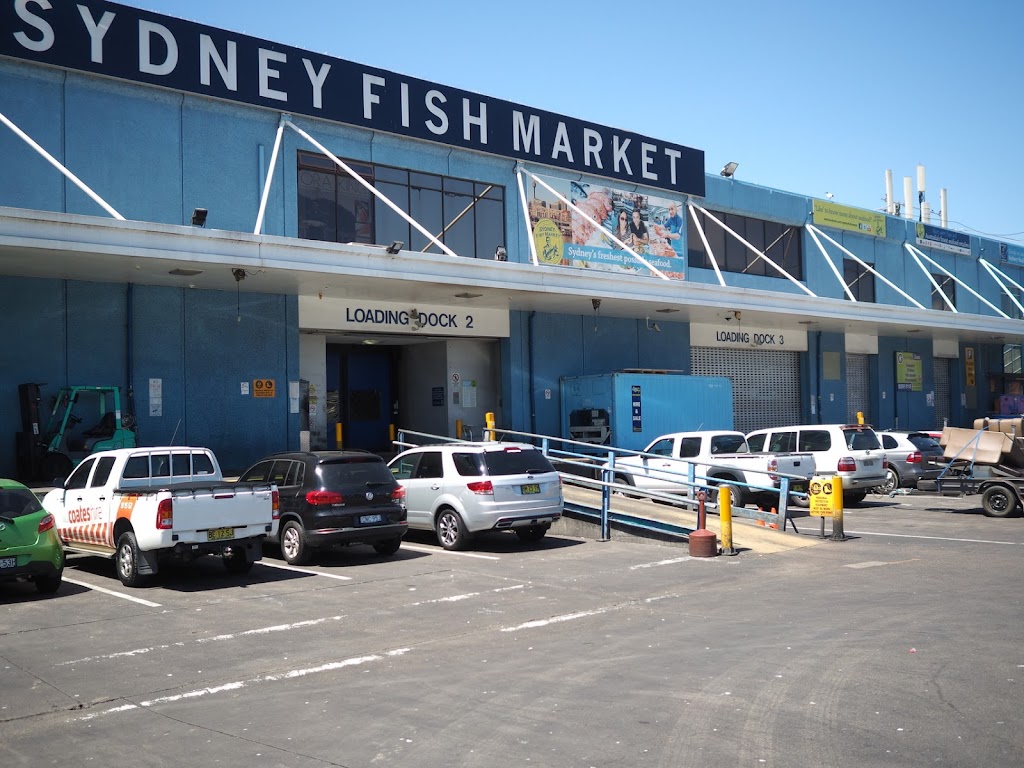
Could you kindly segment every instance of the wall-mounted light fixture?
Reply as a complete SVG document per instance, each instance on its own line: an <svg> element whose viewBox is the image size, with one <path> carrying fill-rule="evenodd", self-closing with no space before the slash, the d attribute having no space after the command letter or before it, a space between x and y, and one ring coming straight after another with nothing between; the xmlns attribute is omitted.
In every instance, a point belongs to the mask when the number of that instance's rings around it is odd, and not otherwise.
<svg viewBox="0 0 1024 768"><path fill-rule="evenodd" d="M395 255L399 253L402 249L404 245L404 241L399 241L395 240L390 245L385 248L386 252L391 255Z"/></svg>
<svg viewBox="0 0 1024 768"><path fill-rule="evenodd" d="M738 162L728 162L723 168L720 172L720 175L724 177L729 178L733 177L738 167Z"/></svg>
<svg viewBox="0 0 1024 768"><path fill-rule="evenodd" d="M495 261L507 261L507 249L503 246L497 246L494 257Z"/></svg>
<svg viewBox="0 0 1024 768"><path fill-rule="evenodd" d="M652 323L649 318L646 318L646 327L648 331L652 331L660 333L661 329L657 322Z"/></svg>
<svg viewBox="0 0 1024 768"><path fill-rule="evenodd" d="M204 270L187 268L176 268L169 271L169 275L182 276L195 276L201 274Z"/></svg>
<svg viewBox="0 0 1024 768"><path fill-rule="evenodd" d="M198 208L198 207L193 210L191 218L191 225L202 228L205 226L208 214L208 210L204 208Z"/></svg>

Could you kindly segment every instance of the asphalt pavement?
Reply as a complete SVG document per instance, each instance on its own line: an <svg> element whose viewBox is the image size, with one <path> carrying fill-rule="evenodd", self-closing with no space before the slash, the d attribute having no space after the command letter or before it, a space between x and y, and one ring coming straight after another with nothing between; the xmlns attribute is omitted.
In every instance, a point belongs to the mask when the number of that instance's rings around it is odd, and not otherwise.
<svg viewBox="0 0 1024 768"><path fill-rule="evenodd" d="M384 559L365 546L325 553L307 567L289 568L270 550L247 577L229 575L213 558L168 570L143 589L122 588L108 559L73 557L57 595L39 598L30 585L0 585L0 765L293 766L710 766L1024 766L1024 674L1022 580L1024 518L986 519L974 500L911 496L870 497L844 515L846 542L820 538L817 518L797 516L799 533L771 533L812 543L770 552L749 548L734 557L691 558L685 545L557 534L528 546L509 533L482 536L467 553L447 553L428 535L411 533L396 556Z"/></svg>

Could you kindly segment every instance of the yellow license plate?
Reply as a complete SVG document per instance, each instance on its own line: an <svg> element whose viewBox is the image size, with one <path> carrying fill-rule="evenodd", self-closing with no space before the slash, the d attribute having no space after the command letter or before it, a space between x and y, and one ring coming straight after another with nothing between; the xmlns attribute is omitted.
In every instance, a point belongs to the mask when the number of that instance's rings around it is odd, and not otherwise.
<svg viewBox="0 0 1024 768"><path fill-rule="evenodd" d="M527 484L521 486L521 492L524 494L537 494L541 492L540 484Z"/></svg>
<svg viewBox="0 0 1024 768"><path fill-rule="evenodd" d="M224 528L210 529L208 532L208 541L213 541L228 540L234 538L234 529L231 527L226 527Z"/></svg>

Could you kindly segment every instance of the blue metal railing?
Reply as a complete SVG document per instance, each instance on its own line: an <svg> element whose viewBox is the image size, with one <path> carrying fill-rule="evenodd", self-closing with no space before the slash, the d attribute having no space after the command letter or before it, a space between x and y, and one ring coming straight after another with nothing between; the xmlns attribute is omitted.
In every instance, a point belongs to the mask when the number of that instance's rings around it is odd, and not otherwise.
<svg viewBox="0 0 1024 768"><path fill-rule="evenodd" d="M558 470L565 483L602 492L599 514L602 541L610 538L610 524L613 517L633 517L611 512L612 494L646 498L689 509L696 515L699 504L698 494L703 491L708 499L715 499L705 504L706 508L718 510L716 486L724 484L746 488L745 493L779 495L777 514L735 506L732 511L733 516L776 523L783 532L789 519L788 504L790 496L806 495L789 489L792 480L806 481L805 477L772 472L779 477L779 487L762 486L730 480L726 483L717 478L696 474L696 464L683 460L688 468L685 473L662 468L656 470L659 477L670 478L674 484L687 488L686 495L642 488L615 480L618 476L642 474L643 470L616 464L616 459L629 456L642 457L646 469L647 460L665 460L665 456L589 443L558 437L492 427L491 433L537 446L546 457L560 465L575 468L586 474ZM403 449L430 443L459 443L480 442L400 429L394 444ZM727 465L708 465L710 471L732 469ZM659 523L658 529L662 530L670 524ZM416 442L409 441L410 437L420 439ZM679 527L687 532L694 529Z"/></svg>

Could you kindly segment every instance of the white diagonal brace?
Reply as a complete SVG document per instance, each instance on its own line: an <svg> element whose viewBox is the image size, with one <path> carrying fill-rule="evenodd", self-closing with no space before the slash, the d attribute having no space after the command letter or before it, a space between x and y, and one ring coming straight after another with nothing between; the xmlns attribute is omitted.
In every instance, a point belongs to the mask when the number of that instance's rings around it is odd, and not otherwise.
<svg viewBox="0 0 1024 768"><path fill-rule="evenodd" d="M846 282L819 239L816 232L812 226L807 227L808 232L821 252L826 262L833 272L838 282L839 282L850 301L856 302L858 301L853 294Z"/></svg>
<svg viewBox="0 0 1024 768"><path fill-rule="evenodd" d="M397 205L358 174L344 162L306 132L289 120L285 124L294 130L328 157L340 168L347 173L356 181L413 227L441 249L447 255L458 258L457 254L440 241L430 232Z"/></svg>
<svg viewBox="0 0 1024 768"><path fill-rule="evenodd" d="M285 125L290 119L287 114L282 114L279 121L269 167L263 190L254 232L257 235L261 234L264 220L265 213L271 187L277 159L283 135Z"/></svg>
<svg viewBox="0 0 1024 768"><path fill-rule="evenodd" d="M1024 294L1024 286L1022 286L997 268L991 265L983 259L979 258L978 261L988 272L1021 313L1024 314L1024 307L1021 303L1006 286L1000 278L1000 276L1013 285Z"/></svg>
<svg viewBox="0 0 1024 768"><path fill-rule="evenodd" d="M614 242L625 250L659 277L665 280L669 280L668 276L663 273L638 254L631 248L578 207L572 203L540 178L524 168L523 171L562 202L567 205L602 232L601 234Z"/></svg>
<svg viewBox="0 0 1024 768"><path fill-rule="evenodd" d="M818 298L816 294L795 278L788 272L742 237L714 215L699 205L693 204L692 205L718 224L722 229L731 235L754 253L760 258L763 259L781 274L807 294L813 297Z"/></svg>
<svg viewBox="0 0 1024 768"><path fill-rule="evenodd" d="M707 238L704 230L697 216L695 208L692 203L688 203L687 207L710 260L719 282L721 286L726 287L726 283L719 267L719 265Z"/></svg>
<svg viewBox="0 0 1024 768"><path fill-rule="evenodd" d="M537 256L536 243L532 235L532 228L530 218L528 201L522 176L523 171L521 167L517 165L516 170L517 180L521 203L524 218L531 256L531 261L536 267L540 264Z"/></svg>
<svg viewBox="0 0 1024 768"><path fill-rule="evenodd" d="M910 250L926 260L935 267L951 278L976 298L1005 319L1010 317L998 307L993 304L959 278L954 275L914 246L905 242L905 246Z"/></svg>
<svg viewBox="0 0 1024 768"><path fill-rule="evenodd" d="M116 219L124 221L125 217L120 214L88 186L11 121L2 113L0 113L0 122L2 122L39 154L107 212Z"/></svg>
<svg viewBox="0 0 1024 768"><path fill-rule="evenodd" d="M831 237L826 233L809 223L806 228L813 231L837 247L845 254L864 267L915 306L921 309L926 309L926 307L900 288L879 272L871 265L865 262Z"/></svg>
<svg viewBox="0 0 1024 768"><path fill-rule="evenodd" d="M953 313L958 313L957 309L946 294L941 288L929 270L925 266L916 253L908 248L908 251L912 257L933 287L933 290L939 294L946 305ZM909 244L904 243L905 247Z"/></svg>

